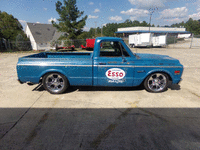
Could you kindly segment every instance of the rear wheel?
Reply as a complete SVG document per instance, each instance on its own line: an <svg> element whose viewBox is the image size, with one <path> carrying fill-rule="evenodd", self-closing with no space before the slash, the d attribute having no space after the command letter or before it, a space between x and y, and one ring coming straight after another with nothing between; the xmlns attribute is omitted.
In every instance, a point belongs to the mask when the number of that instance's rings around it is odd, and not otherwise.
<svg viewBox="0 0 200 150"><path fill-rule="evenodd" d="M150 92L157 93L162 92L166 90L168 86L168 82L169 80L167 75L163 73L154 73L150 75L145 79L144 84L145 89Z"/></svg>
<svg viewBox="0 0 200 150"><path fill-rule="evenodd" d="M53 94L60 94L64 92L69 86L69 84L67 78L63 75L59 73L49 73L45 75L42 81L44 88L49 92Z"/></svg>

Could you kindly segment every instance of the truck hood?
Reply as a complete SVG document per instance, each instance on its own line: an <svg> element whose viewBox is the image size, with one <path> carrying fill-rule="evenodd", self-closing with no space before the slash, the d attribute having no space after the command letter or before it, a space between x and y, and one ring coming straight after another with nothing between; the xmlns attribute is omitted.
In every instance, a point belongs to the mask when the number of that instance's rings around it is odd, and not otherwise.
<svg viewBox="0 0 200 150"><path fill-rule="evenodd" d="M180 64L179 60L168 56L169 55L164 55L152 54L140 53L135 54L139 57L138 58L144 61L153 61L154 63L158 62L156 63L162 63L175 64L173 65L177 64Z"/></svg>
<svg viewBox="0 0 200 150"><path fill-rule="evenodd" d="M138 53L135 55L139 56L140 59L146 59L150 60L154 59L159 60L177 60L177 59L167 56L169 55L165 55L151 54L142 53Z"/></svg>

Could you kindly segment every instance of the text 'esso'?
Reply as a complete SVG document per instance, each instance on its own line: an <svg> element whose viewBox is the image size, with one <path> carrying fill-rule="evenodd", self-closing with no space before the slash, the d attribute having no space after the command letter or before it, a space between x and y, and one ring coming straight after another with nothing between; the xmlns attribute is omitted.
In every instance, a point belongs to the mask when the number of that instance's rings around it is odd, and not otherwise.
<svg viewBox="0 0 200 150"><path fill-rule="evenodd" d="M114 80L119 80L124 78L125 77L125 73L124 70L117 68L112 68L108 70L107 69L106 74L107 78Z"/></svg>

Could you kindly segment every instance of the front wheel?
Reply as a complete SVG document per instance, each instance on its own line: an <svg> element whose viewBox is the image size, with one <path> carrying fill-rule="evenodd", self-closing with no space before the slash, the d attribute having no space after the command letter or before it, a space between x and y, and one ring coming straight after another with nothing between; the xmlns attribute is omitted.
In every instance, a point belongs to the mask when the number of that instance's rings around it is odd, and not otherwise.
<svg viewBox="0 0 200 150"><path fill-rule="evenodd" d="M157 93L162 92L166 90L168 86L168 80L169 80L167 75L163 73L154 73L150 75L145 79L144 84L145 89L150 92Z"/></svg>
<svg viewBox="0 0 200 150"><path fill-rule="evenodd" d="M49 92L53 94L60 94L64 92L69 86L69 84L67 78L63 75L59 73L49 73L45 75L42 81L44 88Z"/></svg>

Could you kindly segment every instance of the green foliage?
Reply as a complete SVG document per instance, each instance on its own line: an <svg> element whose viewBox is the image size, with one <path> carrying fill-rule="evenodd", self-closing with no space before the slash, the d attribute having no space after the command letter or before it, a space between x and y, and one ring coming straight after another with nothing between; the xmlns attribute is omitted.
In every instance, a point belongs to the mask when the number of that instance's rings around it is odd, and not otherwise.
<svg viewBox="0 0 200 150"><path fill-rule="evenodd" d="M54 41L51 41L50 45L51 47L55 47L57 51L58 44L59 45L61 45L61 41L57 40L52 40Z"/></svg>
<svg viewBox="0 0 200 150"><path fill-rule="evenodd" d="M182 22L180 23L172 24L171 27L185 27L187 31L189 31L194 34L197 35L199 35L200 33L200 21L198 20L193 20L191 17L186 23Z"/></svg>
<svg viewBox="0 0 200 150"><path fill-rule="evenodd" d="M88 32L84 32L78 36L77 35L77 39L84 39L88 38Z"/></svg>
<svg viewBox="0 0 200 150"><path fill-rule="evenodd" d="M200 34L200 25L199 21L195 20L194 21L191 17L186 23L185 26L187 30L195 34L196 35Z"/></svg>
<svg viewBox="0 0 200 150"><path fill-rule="evenodd" d="M59 1L56 2L56 10L58 13L60 17L58 20L59 22L58 24L53 21L52 20L52 24L59 30L57 31L66 32L68 35L67 39L75 39L84 31L82 30L86 23L85 22L87 18L87 16L80 18L83 14L84 13L83 11L79 11L76 5L76 0L63 0L64 4L63 4Z"/></svg>
<svg viewBox="0 0 200 150"><path fill-rule="evenodd" d="M54 46L57 45L61 45L61 41L59 40L55 40L50 43L52 48Z"/></svg>
<svg viewBox="0 0 200 150"><path fill-rule="evenodd" d="M103 35L106 36L116 36L114 34L117 30L118 26L120 26L120 23L119 25L116 23L110 23L105 25L107 26L105 27L103 27Z"/></svg>
<svg viewBox="0 0 200 150"><path fill-rule="evenodd" d="M23 34L18 34L16 38L16 42L15 45L18 50L23 51L27 51L32 49L31 44L28 38L26 38L26 36L21 35Z"/></svg>
<svg viewBox="0 0 200 150"><path fill-rule="evenodd" d="M0 33L1 45L1 49L5 51L6 50L8 51L9 49L18 50L31 50L31 45L30 41L26 36L22 29L24 29L23 28L19 21L11 15L5 12L1 12L0 10Z"/></svg>
<svg viewBox="0 0 200 150"><path fill-rule="evenodd" d="M172 24L171 27L178 27L179 28L185 26L185 24L183 20L181 23Z"/></svg>
<svg viewBox="0 0 200 150"><path fill-rule="evenodd" d="M23 33L21 24L20 24L18 20L11 15L10 15L5 12L1 12L0 10L0 38L3 38L7 40L15 40L18 34L22 34Z"/></svg>
<svg viewBox="0 0 200 150"><path fill-rule="evenodd" d="M142 26L147 27L150 25L145 21L144 21L140 23L140 22L136 20L132 21L129 19L128 18L125 22L121 23L110 23L106 24L107 25L102 27L102 28L99 27L95 29L96 28L90 28L89 32L86 32L89 34L84 34L86 38L94 38L100 36L101 36L101 29L102 31L102 36L107 36L111 37L115 36L115 32L116 32L118 28L131 27Z"/></svg>
<svg viewBox="0 0 200 150"><path fill-rule="evenodd" d="M65 40L67 41L64 41L64 47L68 47L72 45L73 45L73 41L69 40Z"/></svg>

